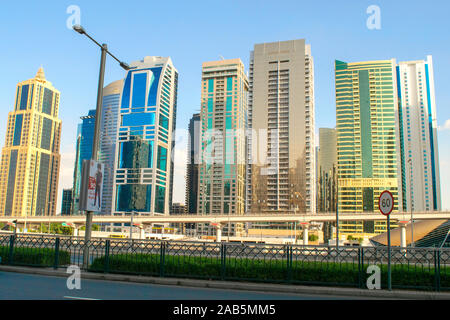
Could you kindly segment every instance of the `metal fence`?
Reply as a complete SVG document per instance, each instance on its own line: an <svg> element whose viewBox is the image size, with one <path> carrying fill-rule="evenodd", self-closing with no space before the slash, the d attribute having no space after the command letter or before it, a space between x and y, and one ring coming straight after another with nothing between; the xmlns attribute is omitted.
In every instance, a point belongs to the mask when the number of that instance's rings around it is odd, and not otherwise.
<svg viewBox="0 0 450 320"><path fill-rule="evenodd" d="M251 281L274 283L339 286L367 288L366 283L369 276L366 269L373 264L381 269L381 287L387 289L387 272L388 250L384 247L345 247L253 244L143 240L94 239L86 243L83 238L59 236L0 235L0 252L1 264L10 265L60 268L75 265L92 272L132 274L165 277L180 277L204 279ZM442 291L450 291L450 248L401 248L395 247L391 249L392 287L397 288Z"/></svg>

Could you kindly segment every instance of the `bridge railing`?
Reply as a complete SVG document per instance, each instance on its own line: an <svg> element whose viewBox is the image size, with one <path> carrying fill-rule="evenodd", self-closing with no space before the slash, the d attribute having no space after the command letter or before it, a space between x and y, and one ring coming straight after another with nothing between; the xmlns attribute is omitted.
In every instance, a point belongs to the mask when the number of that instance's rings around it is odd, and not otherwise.
<svg viewBox="0 0 450 320"><path fill-rule="evenodd" d="M94 239L86 243L83 238L77 238L61 236L41 236L0 234L0 263L4 265L61 268L75 265L92 272L131 274L164 277L179 277L205 279L250 281L292 284L340 286L367 288L368 272L369 265L379 267L382 288L387 288L387 266L388 252L386 247L346 247L318 246L224 243L181 241ZM393 247L391 251L392 279L393 288L444 291L450 291L450 248L405 248ZM88 259L84 259L84 254L88 254Z"/></svg>

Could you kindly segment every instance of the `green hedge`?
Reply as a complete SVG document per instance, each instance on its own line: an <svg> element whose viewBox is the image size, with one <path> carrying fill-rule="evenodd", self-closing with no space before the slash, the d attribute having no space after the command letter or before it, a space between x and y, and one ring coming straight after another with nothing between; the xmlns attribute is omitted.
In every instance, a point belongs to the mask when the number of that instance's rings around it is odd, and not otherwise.
<svg viewBox="0 0 450 320"><path fill-rule="evenodd" d="M364 265L363 271L360 275L357 263L310 262L292 261L291 275L288 275L286 260L271 260L236 258L226 258L225 279L236 280L271 282L277 283L284 282L310 284L322 284L358 287L360 280L364 287L369 276L366 272L368 265ZM164 263L164 275L193 278L222 279L222 267L220 258L184 256L172 256L166 255ZM160 275L160 255L154 254L118 254L109 256L109 266L108 271L114 273L124 273L146 275ZM392 265L392 282L394 287L432 289L435 284L434 269L423 268L405 265ZM441 287L450 288L450 268L441 266ZM99 257L94 260L90 267L90 271L99 272L104 272L105 257ZM382 265L381 270L382 287L387 288L387 265Z"/></svg>
<svg viewBox="0 0 450 320"><path fill-rule="evenodd" d="M36 266L54 266L55 256L55 250L47 248L31 248L15 247L13 255L13 265ZM70 253L66 251L59 250L59 266L70 265ZM0 246L0 250L1 264L7 264L9 260L9 247L5 246Z"/></svg>

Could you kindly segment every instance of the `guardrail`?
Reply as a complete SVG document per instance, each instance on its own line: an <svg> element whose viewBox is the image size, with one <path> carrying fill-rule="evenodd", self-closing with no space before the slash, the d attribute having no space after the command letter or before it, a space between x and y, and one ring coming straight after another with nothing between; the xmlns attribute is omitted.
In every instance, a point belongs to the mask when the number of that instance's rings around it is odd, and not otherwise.
<svg viewBox="0 0 450 320"><path fill-rule="evenodd" d="M341 286L365 288L368 276L367 268L373 264L381 269L381 288L387 288L387 262L388 252L386 247L343 247L253 244L171 241L94 239L88 242L81 238L58 236L0 235L0 250L1 264L23 266L60 268L75 265L92 272L133 274L166 277L181 277L192 278L314 285ZM400 248L396 247L391 249L392 263L392 288L444 291L450 291L450 248ZM89 253L88 265L84 265L84 253Z"/></svg>

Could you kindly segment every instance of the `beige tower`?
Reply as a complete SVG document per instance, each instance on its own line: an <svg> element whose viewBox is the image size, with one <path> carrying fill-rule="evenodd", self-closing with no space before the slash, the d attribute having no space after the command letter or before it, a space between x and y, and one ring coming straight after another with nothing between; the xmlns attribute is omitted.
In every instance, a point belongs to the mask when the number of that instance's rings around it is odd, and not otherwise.
<svg viewBox="0 0 450 320"><path fill-rule="evenodd" d="M250 62L249 123L251 134L248 144L247 189L247 211L258 213L266 212L280 212L315 213L315 160L314 93L313 62L310 46L305 44L305 39L258 44L251 53Z"/></svg>
<svg viewBox="0 0 450 320"><path fill-rule="evenodd" d="M60 157L61 122L58 118L60 94L45 77L44 70L40 68L35 78L18 83L14 111L9 113L5 143L2 153L0 177L0 216L24 216L55 215L56 211Z"/></svg>

